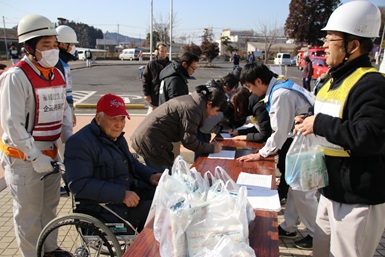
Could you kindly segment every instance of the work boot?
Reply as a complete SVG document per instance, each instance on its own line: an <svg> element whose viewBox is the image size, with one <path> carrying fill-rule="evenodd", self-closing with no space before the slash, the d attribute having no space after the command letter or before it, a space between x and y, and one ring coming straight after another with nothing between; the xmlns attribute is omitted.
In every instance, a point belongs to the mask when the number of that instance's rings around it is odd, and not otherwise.
<svg viewBox="0 0 385 257"><path fill-rule="evenodd" d="M309 235L306 236L306 237L296 241L294 243L297 248L307 250L311 250L313 246L313 237L312 237Z"/></svg>
<svg viewBox="0 0 385 257"><path fill-rule="evenodd" d="M297 232L288 232L281 228L280 224L278 227L279 237L282 238L287 238L292 239L297 238Z"/></svg>

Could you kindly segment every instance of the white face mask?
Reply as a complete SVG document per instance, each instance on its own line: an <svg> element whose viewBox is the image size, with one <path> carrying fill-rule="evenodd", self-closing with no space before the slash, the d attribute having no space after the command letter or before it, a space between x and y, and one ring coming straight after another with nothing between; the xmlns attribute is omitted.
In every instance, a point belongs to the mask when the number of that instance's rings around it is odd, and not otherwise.
<svg viewBox="0 0 385 257"><path fill-rule="evenodd" d="M42 51L40 51L37 49L35 50L41 53L42 57L38 62L41 66L47 68L51 68L55 66L58 63L59 59L59 51L58 49L54 49Z"/></svg>
<svg viewBox="0 0 385 257"><path fill-rule="evenodd" d="M75 48L74 44L69 52L71 55L74 55L76 51L76 46Z"/></svg>

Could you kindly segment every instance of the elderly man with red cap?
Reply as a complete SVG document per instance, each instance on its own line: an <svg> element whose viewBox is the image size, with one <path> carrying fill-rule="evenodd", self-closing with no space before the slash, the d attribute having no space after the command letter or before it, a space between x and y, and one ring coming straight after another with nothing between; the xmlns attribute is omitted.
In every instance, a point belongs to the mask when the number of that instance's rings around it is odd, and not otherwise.
<svg viewBox="0 0 385 257"><path fill-rule="evenodd" d="M95 118L87 125L68 139L65 150L65 164L66 168L65 179L71 191L79 203L76 207L76 211L91 214L106 222L121 222L118 218L101 207L96 202L110 203L106 205L129 222L140 231L143 227L149 211L154 193L161 174L142 164L131 154L123 131L126 122L126 118L130 119L123 99L117 95L106 94L98 101ZM126 228L128 233L132 233L131 228ZM90 200L96 203L90 205Z"/></svg>

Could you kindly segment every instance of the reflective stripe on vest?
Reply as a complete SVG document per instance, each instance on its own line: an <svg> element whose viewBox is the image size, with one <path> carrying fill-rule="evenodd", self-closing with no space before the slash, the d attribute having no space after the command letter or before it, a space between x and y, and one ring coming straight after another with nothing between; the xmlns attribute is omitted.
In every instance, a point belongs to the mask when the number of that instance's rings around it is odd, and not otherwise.
<svg viewBox="0 0 385 257"><path fill-rule="evenodd" d="M55 141L60 137L66 98L66 87L65 82L60 73L55 67L54 72L54 80L48 80L37 74L26 62L20 62L16 65L23 70L30 82L34 90L35 100L35 117L34 126L31 133L35 140L40 141Z"/></svg>
<svg viewBox="0 0 385 257"><path fill-rule="evenodd" d="M3 143L1 139L0 142L0 150L5 154L8 156L15 158L26 160L26 156L23 152L16 148L12 147L9 146ZM58 153L58 149L56 145L54 143L54 148L51 150L41 150L41 152L45 155L51 157L54 161L56 158Z"/></svg>
<svg viewBox="0 0 385 257"><path fill-rule="evenodd" d="M332 79L328 80L318 93L316 97L316 102L314 108L315 114L321 113L336 117L342 118L344 107L349 93L353 86L366 74L372 72L378 72L376 68L370 67L363 67L359 68L346 78L338 88L334 89L330 89ZM342 157L350 157L349 151L342 148L341 146L333 144L327 141L325 137L318 137L322 146L324 150L324 154L329 156Z"/></svg>
<svg viewBox="0 0 385 257"><path fill-rule="evenodd" d="M298 93L312 106L314 105L314 101L315 99L314 95L307 90L290 80L283 81L279 80L277 80L277 84L275 84L272 88L270 94L269 92L269 96L266 108L269 113L270 111L273 93L274 92L278 89L283 88L294 91Z"/></svg>

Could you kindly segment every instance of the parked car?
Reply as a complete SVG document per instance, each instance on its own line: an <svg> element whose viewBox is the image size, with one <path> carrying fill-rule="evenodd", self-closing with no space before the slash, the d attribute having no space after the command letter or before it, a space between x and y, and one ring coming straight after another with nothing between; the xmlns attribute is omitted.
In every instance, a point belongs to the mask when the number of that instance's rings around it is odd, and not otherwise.
<svg viewBox="0 0 385 257"><path fill-rule="evenodd" d="M310 58L311 59L316 56L319 57L323 57L325 56L325 52L323 47L319 47L317 46L315 47L310 48L305 52L300 52L298 58L297 65L300 70L303 70L303 68L305 64L305 62L303 58L306 56L309 56Z"/></svg>
<svg viewBox="0 0 385 257"><path fill-rule="evenodd" d="M274 60L274 65L291 65L291 57L289 53L277 53L277 54Z"/></svg>
<svg viewBox="0 0 385 257"><path fill-rule="evenodd" d="M297 57L293 57L291 60L290 66L296 66L297 61Z"/></svg>
<svg viewBox="0 0 385 257"><path fill-rule="evenodd" d="M313 73L312 78L315 79L316 79L323 74L327 72L329 68L328 67L326 63L326 58L322 56L312 56L311 59L313 67Z"/></svg>
<svg viewBox="0 0 385 257"><path fill-rule="evenodd" d="M82 61L86 60L84 52L84 50L76 50L76 52L75 57L76 55L78 60L82 60Z"/></svg>
<svg viewBox="0 0 385 257"><path fill-rule="evenodd" d="M122 60L131 60L129 61L135 60L139 60L139 56L138 55L140 51L140 49L138 48L131 48L129 49L123 49L122 53L119 55L119 59Z"/></svg>

